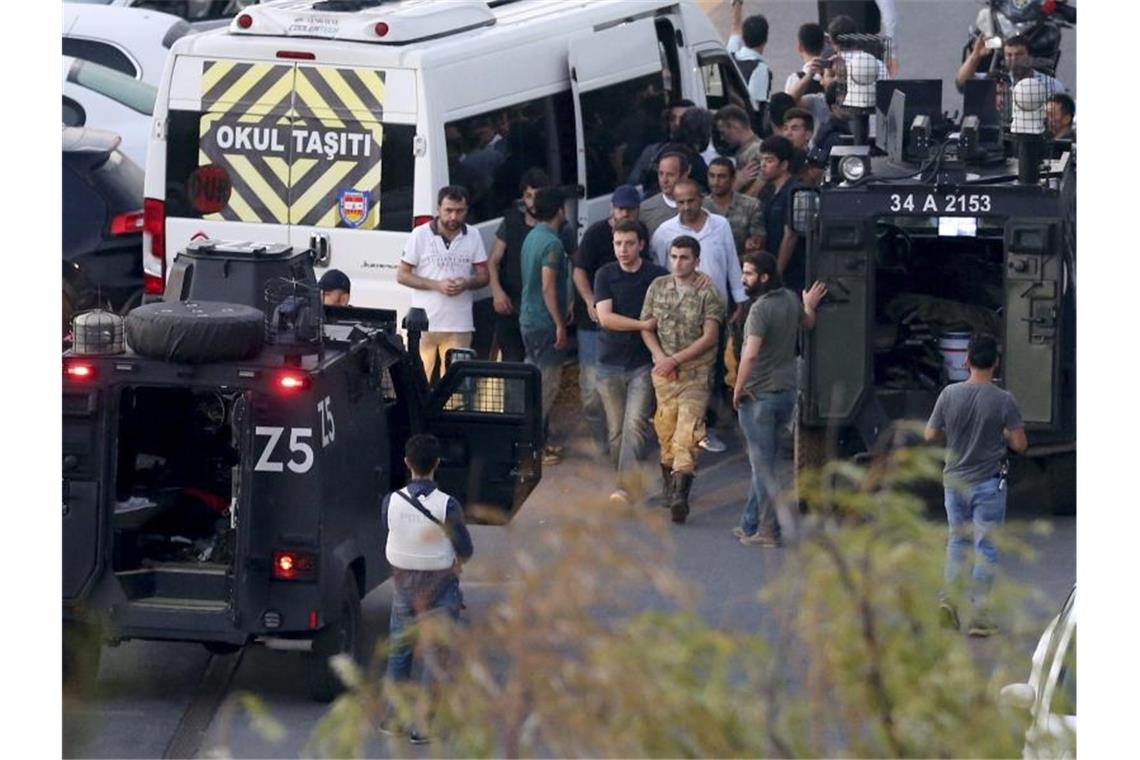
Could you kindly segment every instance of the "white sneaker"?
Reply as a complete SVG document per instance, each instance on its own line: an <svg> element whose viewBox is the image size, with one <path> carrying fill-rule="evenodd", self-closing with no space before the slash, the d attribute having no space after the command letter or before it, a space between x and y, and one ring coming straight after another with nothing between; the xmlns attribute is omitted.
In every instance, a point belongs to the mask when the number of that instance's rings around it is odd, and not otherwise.
<svg viewBox="0 0 1140 760"><path fill-rule="evenodd" d="M727 446L716 434L714 430L708 430L705 437L699 442L699 446L703 449L712 453L720 453L727 450Z"/></svg>
<svg viewBox="0 0 1140 760"><path fill-rule="evenodd" d="M630 494L623 489L618 489L610 494L609 499L611 503L628 505L631 501Z"/></svg>

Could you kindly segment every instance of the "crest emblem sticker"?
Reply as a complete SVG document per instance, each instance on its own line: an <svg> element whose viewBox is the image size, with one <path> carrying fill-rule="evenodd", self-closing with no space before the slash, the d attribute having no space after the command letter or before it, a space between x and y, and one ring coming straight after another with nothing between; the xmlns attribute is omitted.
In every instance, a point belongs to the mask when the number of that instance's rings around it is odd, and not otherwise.
<svg viewBox="0 0 1140 760"><path fill-rule="evenodd" d="M370 203L370 192L354 189L338 191L338 209L340 218L348 227L358 228L363 224L368 215Z"/></svg>

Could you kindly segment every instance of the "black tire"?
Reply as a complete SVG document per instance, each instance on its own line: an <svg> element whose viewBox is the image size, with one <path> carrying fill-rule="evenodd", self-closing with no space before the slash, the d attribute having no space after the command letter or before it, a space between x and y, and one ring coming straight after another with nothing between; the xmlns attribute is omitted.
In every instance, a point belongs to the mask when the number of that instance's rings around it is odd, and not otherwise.
<svg viewBox="0 0 1140 760"><path fill-rule="evenodd" d="M313 641L312 651L307 654L307 679L311 698L319 702L330 702L345 690L345 686L329 666L330 657L339 654L347 654L358 664L362 664L361 599L355 576L350 572L345 577L341 597L341 606L338 619L319 631Z"/></svg>
<svg viewBox="0 0 1140 760"><path fill-rule="evenodd" d="M62 653L63 688L65 692L79 696L90 692L96 681L101 657L102 643L98 628L90 624L74 620L63 620Z"/></svg>
<svg viewBox="0 0 1140 760"><path fill-rule="evenodd" d="M260 352L264 339L264 319L260 310L244 305L202 301L162 302L138 306L125 317L125 339L131 349L142 356L184 363L204 363L247 359Z"/></svg>

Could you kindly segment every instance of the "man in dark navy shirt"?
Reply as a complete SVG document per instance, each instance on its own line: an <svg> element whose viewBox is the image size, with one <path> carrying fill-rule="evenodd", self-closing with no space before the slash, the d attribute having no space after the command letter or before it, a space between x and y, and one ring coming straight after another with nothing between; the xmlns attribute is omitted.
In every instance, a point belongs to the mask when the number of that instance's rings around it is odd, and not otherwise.
<svg viewBox="0 0 1140 760"><path fill-rule="evenodd" d="M645 248L644 227L629 218L613 224L613 255L617 260L598 268L594 282L595 305L601 328L598 339L598 387L605 413L611 459L618 470L618 488L611 496L612 501L629 503L638 489L633 474L639 460L644 456L650 433L650 419L654 398L651 376L653 360L641 337L641 331L656 329L655 319L641 320L640 316L646 292L655 279L668 274L667 270L643 258Z"/></svg>

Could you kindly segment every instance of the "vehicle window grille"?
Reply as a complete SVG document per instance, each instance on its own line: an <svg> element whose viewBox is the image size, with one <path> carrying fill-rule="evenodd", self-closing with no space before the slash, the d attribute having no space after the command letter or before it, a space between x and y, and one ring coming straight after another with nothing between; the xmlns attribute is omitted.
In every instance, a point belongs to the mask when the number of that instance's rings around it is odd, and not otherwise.
<svg viewBox="0 0 1140 760"><path fill-rule="evenodd" d="M465 378L443 406L444 410L492 414L523 415L525 409L525 380L521 378L485 377Z"/></svg>

